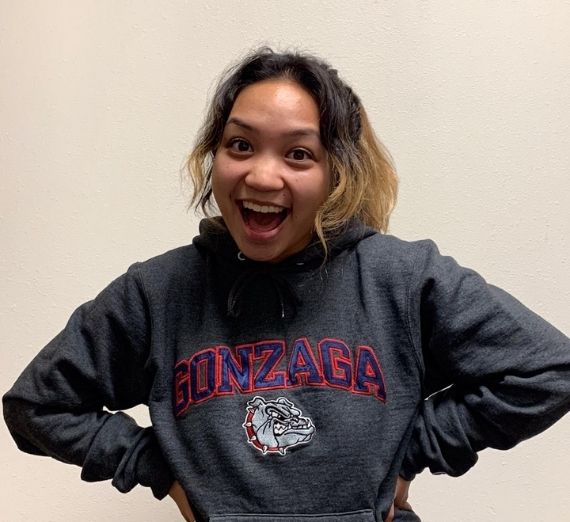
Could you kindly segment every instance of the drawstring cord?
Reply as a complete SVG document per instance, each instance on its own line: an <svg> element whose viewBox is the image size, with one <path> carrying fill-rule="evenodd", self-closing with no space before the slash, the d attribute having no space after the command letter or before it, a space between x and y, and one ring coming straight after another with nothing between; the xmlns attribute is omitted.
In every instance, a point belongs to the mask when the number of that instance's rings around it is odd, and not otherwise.
<svg viewBox="0 0 570 522"><path fill-rule="evenodd" d="M281 318L284 319L286 315L286 307L285 302L288 301L292 305L294 314L301 303L292 286L286 278L281 274L273 270L269 270L266 268L256 267L241 273L236 279L231 289L228 297L227 308L228 317L237 318L242 314L242 305L245 291L258 281L264 279L270 283L278 297L281 313ZM242 252L238 252L237 256L240 261L246 261Z"/></svg>

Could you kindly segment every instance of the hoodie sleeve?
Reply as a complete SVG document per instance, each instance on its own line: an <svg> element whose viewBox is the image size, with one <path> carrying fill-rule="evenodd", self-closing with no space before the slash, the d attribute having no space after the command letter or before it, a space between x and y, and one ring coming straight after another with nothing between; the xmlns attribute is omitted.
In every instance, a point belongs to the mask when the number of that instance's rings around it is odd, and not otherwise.
<svg viewBox="0 0 570 522"><path fill-rule="evenodd" d="M427 466L432 472L458 476L469 470L477 460L477 452L485 448L507 449L547 428L570 410L570 339L503 290L489 284L476 272L459 266L452 258L440 255L433 241L423 241L418 266L420 276L410 288L409 317L411 335L424 360L424 396L400 474L409 481Z"/></svg>
<svg viewBox="0 0 570 522"><path fill-rule="evenodd" d="M82 305L73 313L67 325L34 359L3 398L5 421L18 447L27 453L51 456L61 461L82 466L81 478L87 481L110 480L120 492L127 492L137 484L151 487L155 497L162 498L166 495L173 479L161 453L152 428L142 428L128 415L120 411L113 413L107 410L120 410L147 403L153 375L149 357L150 331L148 309L138 274L137 265L133 265L128 272L114 281L93 300Z"/></svg>

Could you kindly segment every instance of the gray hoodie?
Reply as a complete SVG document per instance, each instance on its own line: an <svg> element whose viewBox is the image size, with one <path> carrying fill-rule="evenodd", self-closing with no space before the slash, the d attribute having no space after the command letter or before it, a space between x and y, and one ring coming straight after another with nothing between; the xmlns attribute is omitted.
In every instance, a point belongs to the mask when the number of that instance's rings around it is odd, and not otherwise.
<svg viewBox="0 0 570 522"><path fill-rule="evenodd" d="M165 496L174 478L182 484L199 520L255 522L369 522L382 520L389 510L398 473L409 480L424 469L456 476L466 472L477 461L477 452L487 447L506 449L550 426L570 409L570 340L504 291L486 283L481 276L440 254L432 241L407 242L375 232L354 221L331 243L326 263L319 243L276 265L246 260L218 221L204 221L194 243L132 266L91 301L77 308L64 329L33 360L3 399L5 419L19 449L80 465L84 481L111 479L121 492L140 484L151 487L157 499ZM149 406L153 427L143 429L120 411L141 403ZM420 520L412 512L396 511L396 521Z"/></svg>

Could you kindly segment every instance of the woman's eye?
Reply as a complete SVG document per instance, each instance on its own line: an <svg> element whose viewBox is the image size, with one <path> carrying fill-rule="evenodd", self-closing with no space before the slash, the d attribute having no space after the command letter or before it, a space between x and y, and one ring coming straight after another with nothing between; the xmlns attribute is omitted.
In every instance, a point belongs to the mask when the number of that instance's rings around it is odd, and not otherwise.
<svg viewBox="0 0 570 522"><path fill-rule="evenodd" d="M251 145L246 141L242 139L235 139L230 142L230 149L235 152L242 153L246 153L251 151Z"/></svg>
<svg viewBox="0 0 570 522"><path fill-rule="evenodd" d="M306 150L297 148L298 149L293 149L287 156L287 157L296 161L304 161L312 159L312 155Z"/></svg>

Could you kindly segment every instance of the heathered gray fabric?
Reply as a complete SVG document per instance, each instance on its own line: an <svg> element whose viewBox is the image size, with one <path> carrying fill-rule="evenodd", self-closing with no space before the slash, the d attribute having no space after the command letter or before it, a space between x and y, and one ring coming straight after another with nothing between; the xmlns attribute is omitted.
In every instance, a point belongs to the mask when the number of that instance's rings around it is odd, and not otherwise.
<svg viewBox="0 0 570 522"><path fill-rule="evenodd" d="M195 243L135 265L74 313L65 329L36 357L4 398L4 414L10 430L20 449L81 465L84 480L112 479L118 490L128 491L138 483L152 487L157 498L164 497L174 477L181 482L201 520L255 522L259 521L302 522L310 520L352 522L381 521L389 509L398 472L408 479L428 466L435 473L463 474L477 461L476 452L486 447L507 448L547 428L570 409L570 340L507 294L440 253L432 241L407 242L368 230L354 222L332 246L330 259L324 264L317 244L275 266L238 259L238 249L229 236L204 222ZM273 422L273 416L292 414L293 423L277 445L259 443L283 428L257 429L253 413ZM104 413L100 409L120 410L142 403L149 405L153 428L141 429L125 413ZM281 346L280 359L268 374L261 370ZM400 511L396 521L419 521L413 513ZM237 317L228 317L229 306Z"/></svg>

